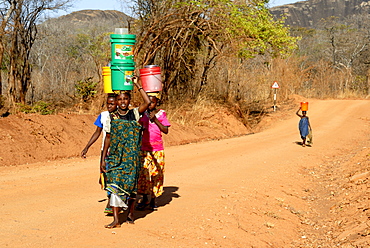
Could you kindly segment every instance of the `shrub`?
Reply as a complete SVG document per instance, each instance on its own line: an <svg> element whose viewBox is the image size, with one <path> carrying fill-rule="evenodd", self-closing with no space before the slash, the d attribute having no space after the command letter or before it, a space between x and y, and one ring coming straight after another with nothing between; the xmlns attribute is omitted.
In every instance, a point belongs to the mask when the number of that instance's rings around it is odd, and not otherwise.
<svg viewBox="0 0 370 248"><path fill-rule="evenodd" d="M49 115L54 113L55 111L56 110L51 108L51 103L49 103L42 101L38 101L32 105L22 104L21 103L17 104L19 108L19 111L27 114L28 113L37 113L43 115Z"/></svg>
<svg viewBox="0 0 370 248"><path fill-rule="evenodd" d="M86 102L92 98L97 94L97 90L98 82L94 82L92 77L90 77L83 80L79 81L75 84L76 94L76 96L80 98L85 102Z"/></svg>

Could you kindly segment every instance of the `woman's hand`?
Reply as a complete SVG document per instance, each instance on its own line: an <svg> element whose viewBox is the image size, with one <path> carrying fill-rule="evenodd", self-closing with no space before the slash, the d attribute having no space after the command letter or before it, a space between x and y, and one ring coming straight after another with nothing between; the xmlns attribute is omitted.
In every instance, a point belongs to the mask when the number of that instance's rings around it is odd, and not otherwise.
<svg viewBox="0 0 370 248"><path fill-rule="evenodd" d="M141 88L141 86L138 82L138 77L137 76L133 76L132 79L134 85L139 89Z"/></svg>
<svg viewBox="0 0 370 248"><path fill-rule="evenodd" d="M84 148L81 153L81 157L84 158L86 158L86 156L88 149L86 148Z"/></svg>
<svg viewBox="0 0 370 248"><path fill-rule="evenodd" d="M104 172L105 174L106 170L106 162L104 161L102 161L100 165L100 172Z"/></svg>
<svg viewBox="0 0 370 248"><path fill-rule="evenodd" d="M150 111L149 114L149 118L151 122L154 122L156 118L156 113L155 115L154 111Z"/></svg>

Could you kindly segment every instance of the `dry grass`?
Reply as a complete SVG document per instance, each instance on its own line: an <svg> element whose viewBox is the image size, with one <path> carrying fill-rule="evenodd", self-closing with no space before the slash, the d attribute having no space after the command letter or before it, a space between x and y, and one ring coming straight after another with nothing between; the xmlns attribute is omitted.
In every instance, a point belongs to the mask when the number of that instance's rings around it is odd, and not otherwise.
<svg viewBox="0 0 370 248"><path fill-rule="evenodd" d="M171 99L177 99L166 103L166 108L168 111L170 119L174 120L182 124L197 125L206 125L207 116L210 116L215 109L225 107L231 110L246 126L253 127L262 119L264 115L270 111L273 104L273 97L274 91L271 87L275 80L278 82L281 88L277 90L277 102L281 104L288 101L291 95L300 95L306 98L313 98L326 99L330 98L347 99L367 98L364 88L357 88L353 87L354 83L348 83L349 76L347 72L338 71L332 68L330 64L323 61L309 62L303 57L292 57L288 59L272 59L267 63L259 57L242 64L234 59L226 59L219 65L214 67L208 78L208 82L199 95L194 98L185 92L171 97Z"/></svg>
<svg viewBox="0 0 370 248"><path fill-rule="evenodd" d="M190 125L197 126L202 125L211 114L212 116L212 112L215 111L215 103L211 101L205 97L200 96L194 101L190 100L185 102L180 102L180 104L168 104L166 109L169 109L168 114L169 120L173 120L182 125Z"/></svg>
<svg viewBox="0 0 370 248"><path fill-rule="evenodd" d="M285 59L270 59L261 56L247 61L241 61L234 58L224 58L209 71L207 83L198 93L196 88L199 83L195 80L180 86L181 90L170 91L169 98L165 104L171 119L183 124L200 125L206 125L206 119L214 109L222 107L232 109L236 116L242 120L245 125L251 126L258 122L273 104L274 91L270 88L275 81L281 86L277 91L277 102L282 103L286 102L291 95L300 95L306 98L333 99L351 99L368 98L369 87L365 77L354 77L350 71L339 71L334 69L330 63L322 61L313 62L304 57L292 57ZM37 81L36 88L29 91L29 99L41 99L46 102L52 103L58 108L57 112L64 108L68 111L95 114L105 109L105 95L100 88L99 93L90 103L79 103L73 96L73 85L77 79L73 73L69 74L71 78L64 83L60 83L57 88L54 84L48 84L46 78L42 78L40 73L36 72L33 75L33 80ZM133 105L138 106L142 98L134 92ZM199 79L199 75L194 75L195 79Z"/></svg>

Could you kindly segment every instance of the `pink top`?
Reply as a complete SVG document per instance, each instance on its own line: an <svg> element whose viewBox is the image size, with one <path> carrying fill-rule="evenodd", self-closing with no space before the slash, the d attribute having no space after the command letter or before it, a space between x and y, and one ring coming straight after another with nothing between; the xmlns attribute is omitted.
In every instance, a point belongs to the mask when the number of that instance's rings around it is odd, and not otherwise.
<svg viewBox="0 0 370 248"><path fill-rule="evenodd" d="M143 151L159 151L164 150L164 149L161 130L159 128L155 123L150 121L149 117L147 112L146 111L140 119L139 122L143 127L142 148ZM163 110L159 110L159 111L156 115L157 118L162 125L169 127L171 125L170 124L166 116L166 112Z"/></svg>

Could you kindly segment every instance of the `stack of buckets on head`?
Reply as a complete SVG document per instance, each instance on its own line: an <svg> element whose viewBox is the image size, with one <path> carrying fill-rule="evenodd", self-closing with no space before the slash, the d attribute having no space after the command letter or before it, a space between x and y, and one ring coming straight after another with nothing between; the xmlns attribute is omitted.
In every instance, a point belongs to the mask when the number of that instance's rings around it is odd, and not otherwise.
<svg viewBox="0 0 370 248"><path fill-rule="evenodd" d="M104 90L105 93L113 93L114 91L129 90L133 90L133 83L132 78L134 75L135 66L134 57L134 47L136 40L136 35L131 34L127 34L127 28L117 28L114 34L110 34L111 50L111 61L110 65L102 68L103 72Z"/></svg>
<svg viewBox="0 0 370 248"><path fill-rule="evenodd" d="M134 57L134 47L136 40L136 35L131 34L127 34L128 30L123 28L117 28L114 34L110 34L111 50L111 65L110 66L103 67L104 93L113 93L114 91L129 90L133 90L134 87L132 79L134 75L135 66ZM148 65L141 69L140 70L140 77L143 89L147 92L152 92L159 93L162 89L161 70L159 66L153 65Z"/></svg>

